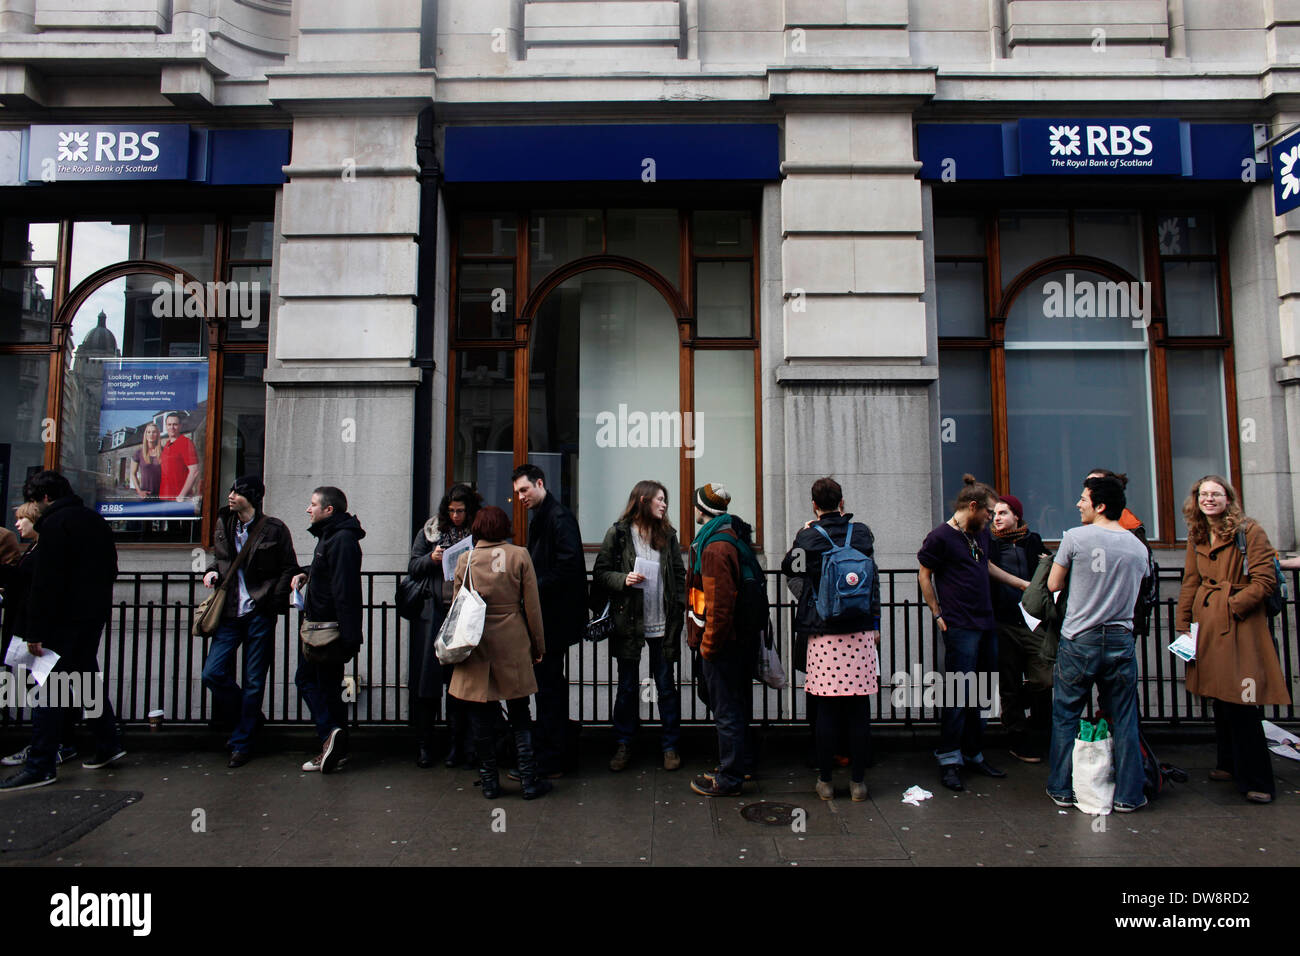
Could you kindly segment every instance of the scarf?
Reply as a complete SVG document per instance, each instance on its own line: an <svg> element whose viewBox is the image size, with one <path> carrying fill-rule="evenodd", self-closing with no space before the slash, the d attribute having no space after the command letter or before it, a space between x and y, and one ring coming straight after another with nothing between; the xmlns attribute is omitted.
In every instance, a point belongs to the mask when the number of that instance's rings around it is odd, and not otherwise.
<svg viewBox="0 0 1300 956"><path fill-rule="evenodd" d="M692 569L694 574L700 574L702 567L702 555L705 548L714 538L724 530L731 527L732 515L724 513L707 522L700 530L692 545Z"/></svg>
<svg viewBox="0 0 1300 956"><path fill-rule="evenodd" d="M1000 532L995 528L990 528L993 537L1001 541L1013 543L1017 543L1023 539L1030 531L1026 523L1022 522L1015 528L1006 532Z"/></svg>

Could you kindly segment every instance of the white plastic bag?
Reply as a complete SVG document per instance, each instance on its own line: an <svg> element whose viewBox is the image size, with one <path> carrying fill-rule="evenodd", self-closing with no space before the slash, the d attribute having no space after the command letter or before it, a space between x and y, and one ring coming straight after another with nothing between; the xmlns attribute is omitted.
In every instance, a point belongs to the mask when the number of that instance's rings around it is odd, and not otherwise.
<svg viewBox="0 0 1300 956"><path fill-rule="evenodd" d="M1115 787L1115 772L1113 754L1113 735L1099 741L1075 740L1073 754L1073 787L1077 808L1087 814L1108 814L1112 811Z"/></svg>
<svg viewBox="0 0 1300 956"><path fill-rule="evenodd" d="M480 643L485 621L486 604L479 593L473 589L470 567L472 556L472 551L466 557L466 567L461 589L456 596L441 627L435 643L435 649L439 661L444 664L455 664L464 661Z"/></svg>

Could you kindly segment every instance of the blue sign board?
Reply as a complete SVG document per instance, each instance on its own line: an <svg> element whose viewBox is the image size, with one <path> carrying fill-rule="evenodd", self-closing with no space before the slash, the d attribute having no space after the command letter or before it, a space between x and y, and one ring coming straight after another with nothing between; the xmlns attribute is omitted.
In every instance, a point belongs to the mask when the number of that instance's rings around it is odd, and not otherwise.
<svg viewBox="0 0 1300 956"><path fill-rule="evenodd" d="M1300 206L1300 129L1273 146L1273 165L1277 172L1273 182L1275 214L1280 216Z"/></svg>
<svg viewBox="0 0 1300 956"><path fill-rule="evenodd" d="M772 124L620 124L598 125L475 127L449 127L445 139L445 180L452 182L628 181L650 182L676 180L779 180L780 129Z"/></svg>
<svg viewBox="0 0 1300 956"><path fill-rule="evenodd" d="M1180 175L1182 171L1182 155L1178 119L1024 119L1019 121L1020 168L1022 175L1049 175L1072 174L1097 175Z"/></svg>
<svg viewBox="0 0 1300 956"><path fill-rule="evenodd" d="M34 125L30 127L27 180L33 182L90 181L186 180L189 167L189 126L177 124L128 125L87 125L70 123L55 125Z"/></svg>

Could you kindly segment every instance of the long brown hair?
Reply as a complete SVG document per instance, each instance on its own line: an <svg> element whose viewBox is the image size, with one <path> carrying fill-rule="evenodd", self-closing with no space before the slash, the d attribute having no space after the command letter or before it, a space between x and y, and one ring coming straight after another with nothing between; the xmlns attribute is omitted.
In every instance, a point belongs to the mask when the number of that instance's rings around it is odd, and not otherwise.
<svg viewBox="0 0 1300 956"><path fill-rule="evenodd" d="M639 525L649 536L652 546L657 550L662 549L675 532L666 510L663 518L654 517L650 504L661 490L667 503L669 499L667 488L660 482L653 480L641 480L633 488L624 511L619 520Z"/></svg>
<svg viewBox="0 0 1300 956"><path fill-rule="evenodd" d="M1205 482L1213 482L1222 486L1227 496L1227 504L1218 528L1221 539L1232 539L1246 519L1234 487L1228 480L1218 475L1207 475L1197 480L1192 486L1183 504L1182 510L1188 529L1189 540L1194 544L1205 544L1210 542L1210 523L1199 507L1198 502L1199 489Z"/></svg>
<svg viewBox="0 0 1300 956"><path fill-rule="evenodd" d="M144 426L141 431L141 441L139 455L140 464L156 464L160 462L163 445L163 439L162 432L155 423L151 421ZM155 446L156 454L151 456L147 436L147 431L152 426L156 434Z"/></svg>

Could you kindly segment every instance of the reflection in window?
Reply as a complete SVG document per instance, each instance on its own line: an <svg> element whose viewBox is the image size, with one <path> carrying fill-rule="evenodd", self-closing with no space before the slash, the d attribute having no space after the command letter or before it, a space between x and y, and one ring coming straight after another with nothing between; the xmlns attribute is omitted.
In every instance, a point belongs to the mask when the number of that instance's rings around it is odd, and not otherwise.
<svg viewBox="0 0 1300 956"><path fill-rule="evenodd" d="M1194 481L1207 474L1228 475L1230 470L1222 353L1216 350L1194 350L1170 349L1166 355L1176 532L1179 539L1186 538L1186 524L1177 516L1183 498Z"/></svg>
<svg viewBox="0 0 1300 956"><path fill-rule="evenodd" d="M513 468L514 376L514 351L501 349L466 349L457 351L455 361L455 407L454 411L452 481L472 484L483 494L485 503L497 505L510 513L512 494L509 476Z"/></svg>
<svg viewBox="0 0 1300 956"><path fill-rule="evenodd" d="M53 280L54 270L50 268L17 267L0 269L0 343L45 342L49 340L53 306Z"/></svg>
<svg viewBox="0 0 1300 956"><path fill-rule="evenodd" d="M677 209L657 209L643 210L609 209L608 214L607 253L636 258L653 268L675 285L680 282L680 254L681 240L679 218Z"/></svg>
<svg viewBox="0 0 1300 956"><path fill-rule="evenodd" d="M1003 212L999 218L998 227L1001 267L1001 281L1004 288L1020 273L1039 260L1069 253L1069 215L1063 210L1020 210Z"/></svg>
<svg viewBox="0 0 1300 956"><path fill-rule="evenodd" d="M72 242L69 289L74 289L86 278L101 269L119 262L138 257L140 248L140 220L125 219L116 221L97 221L75 222L72 228Z"/></svg>
<svg viewBox="0 0 1300 956"><path fill-rule="evenodd" d="M530 284L533 288L550 273L567 263L586 256L598 254L602 251L602 235L603 223L601 210L535 211L530 217Z"/></svg>
<svg viewBox="0 0 1300 956"><path fill-rule="evenodd" d="M228 353L224 364L220 466L218 492L228 490L238 476L253 474L261 477L264 473L264 452L266 389L263 380L267 356L263 353Z"/></svg>
<svg viewBox="0 0 1300 956"><path fill-rule="evenodd" d="M695 357L695 411L690 420L694 446L686 453L693 458L696 483L722 483L732 494L730 511L754 527L757 522L755 435L755 353L751 350L697 350Z"/></svg>
<svg viewBox="0 0 1300 956"><path fill-rule="evenodd" d="M945 504L954 498L962 486L962 474L971 473L981 480L992 483L994 474L989 358L985 351L947 349L940 352L940 438L942 485L941 491Z"/></svg>
<svg viewBox="0 0 1300 956"><path fill-rule="evenodd" d="M40 353L0 355L0 502L4 507L4 525L12 526L13 509L22 501L22 485L27 476L43 468L45 450L44 421L47 415L49 355Z"/></svg>

